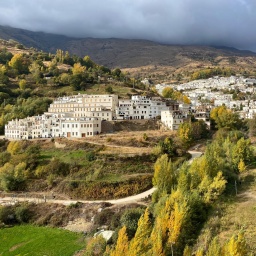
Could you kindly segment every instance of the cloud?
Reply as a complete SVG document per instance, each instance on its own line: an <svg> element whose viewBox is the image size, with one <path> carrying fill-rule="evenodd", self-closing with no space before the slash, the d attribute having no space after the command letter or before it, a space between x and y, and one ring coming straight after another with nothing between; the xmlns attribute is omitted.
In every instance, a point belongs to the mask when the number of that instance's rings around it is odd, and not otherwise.
<svg viewBox="0 0 256 256"><path fill-rule="evenodd" d="M254 33L254 27L256 23L256 0L178 0L90 0L43 0L39 1L29 0L9 0L0 2L0 24L36 31L41 31L66 35L76 37L89 37L106 38L113 37L120 38L147 39L165 43L178 44L194 44L223 45L236 47L242 49L247 49L256 50L256 33Z"/></svg>

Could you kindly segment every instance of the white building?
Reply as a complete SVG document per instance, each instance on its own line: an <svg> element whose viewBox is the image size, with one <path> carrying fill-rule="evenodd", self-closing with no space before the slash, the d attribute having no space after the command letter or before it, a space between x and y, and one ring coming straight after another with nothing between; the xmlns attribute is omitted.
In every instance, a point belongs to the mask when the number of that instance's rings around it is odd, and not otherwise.
<svg viewBox="0 0 256 256"><path fill-rule="evenodd" d="M95 95L79 94L73 96L63 97L59 98L53 102L50 106L48 110L49 113L68 113L76 117L95 117L102 118L102 120L108 120L108 121L112 120L115 114L115 109L118 104L118 95Z"/></svg>
<svg viewBox="0 0 256 256"><path fill-rule="evenodd" d="M119 100L118 108L117 106L116 109L116 113L117 119L147 119L154 118L158 116L161 116L161 111L166 110L168 110L172 106L173 110L177 110L178 108L178 103L175 101L170 100L166 99L164 100L160 97L151 97L135 95L130 99Z"/></svg>
<svg viewBox="0 0 256 256"><path fill-rule="evenodd" d="M184 123L184 121L188 120L187 116L180 112L181 111L176 111L166 110L161 112L161 121L165 126L171 130L178 130L180 124Z"/></svg>
<svg viewBox="0 0 256 256"><path fill-rule="evenodd" d="M88 117L84 118L80 117L82 118L69 118L62 120L61 127L62 136L67 137L80 138L89 137L97 135L101 132L101 120L100 118L92 117L94 118Z"/></svg>

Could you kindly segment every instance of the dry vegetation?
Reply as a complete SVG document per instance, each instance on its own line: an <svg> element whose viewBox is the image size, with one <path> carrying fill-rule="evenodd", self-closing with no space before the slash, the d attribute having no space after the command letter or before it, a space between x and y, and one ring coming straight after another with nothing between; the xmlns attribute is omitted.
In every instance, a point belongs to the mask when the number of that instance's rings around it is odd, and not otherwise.
<svg viewBox="0 0 256 256"><path fill-rule="evenodd" d="M238 196L235 195L235 186L233 189L233 195L229 197L222 202L215 206L214 210L209 217L209 218L198 240L198 247L205 247L210 238L216 235L219 237L221 243L224 244L233 234L237 234L240 230L244 231L246 239L251 251L256 251L256 226L255 222L256 206L256 169L252 169L241 175L241 184L238 184Z"/></svg>

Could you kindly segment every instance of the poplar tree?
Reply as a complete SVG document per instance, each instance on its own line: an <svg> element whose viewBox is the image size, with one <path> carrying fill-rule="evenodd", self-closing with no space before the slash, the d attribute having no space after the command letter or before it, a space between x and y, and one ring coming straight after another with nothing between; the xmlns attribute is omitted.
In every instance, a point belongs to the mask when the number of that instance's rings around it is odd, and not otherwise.
<svg viewBox="0 0 256 256"><path fill-rule="evenodd" d="M128 245L129 247L128 237L126 231L126 227L124 226L119 230L117 242L115 247L113 251L111 251L110 256L118 256L122 255L124 256L128 254Z"/></svg>
<svg viewBox="0 0 256 256"><path fill-rule="evenodd" d="M151 213L149 212L148 208L147 208L144 213L139 220L137 230L133 239L131 240L129 250L129 256L136 256L141 255L139 256L146 255L146 254L150 248L150 242L149 240L152 229L152 225L149 214Z"/></svg>

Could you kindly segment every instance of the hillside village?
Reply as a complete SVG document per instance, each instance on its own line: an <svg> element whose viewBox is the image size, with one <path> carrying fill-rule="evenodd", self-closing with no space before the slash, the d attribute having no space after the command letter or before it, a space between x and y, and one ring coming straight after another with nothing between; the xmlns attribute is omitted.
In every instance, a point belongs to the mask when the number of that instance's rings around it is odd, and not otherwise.
<svg viewBox="0 0 256 256"><path fill-rule="evenodd" d="M27 117L23 119L9 121L5 128L5 138L10 139L22 139L45 138L61 137L74 138L79 138L95 136L102 132L102 122L123 120L144 119L151 119L160 118L163 126L171 130L177 130L180 124L184 122L189 121L192 114L196 119L204 121L210 128L210 110L214 107L224 105L228 108L238 112L242 119L251 119L256 112L256 101L253 97L255 90L256 79L246 79L243 77L230 76L232 77L216 77L204 80L198 80L183 84L172 86L175 90L180 91L190 99L191 104L187 104L169 99L164 99L160 97L150 97L138 95L131 96L131 99L118 99L118 95L93 95L81 94L57 98L50 106L47 112L42 115ZM160 95L163 89L171 85L159 84L155 86Z"/></svg>
<svg viewBox="0 0 256 256"><path fill-rule="evenodd" d="M256 79L252 78L247 78L235 76L227 77L219 77L217 76L212 78L206 79L197 80L182 84L177 85L159 84L156 85L156 89L160 95L162 93L163 89L167 87L171 87L176 90L180 91L184 94L188 96L191 102L191 108L196 109L202 107L210 109L223 105L227 106L226 107L235 111L239 114L242 119L252 119L254 114L256 113L256 101L255 97L256 87Z"/></svg>
<svg viewBox="0 0 256 256"><path fill-rule="evenodd" d="M56 99L50 106L47 112L42 115L35 116L9 121L5 128L5 138L10 139L29 139L38 138L61 137L70 137L77 138L90 137L101 133L102 122L127 119L150 119L159 117L162 113L171 113L163 115L163 121L172 129L177 129L179 124L183 122L184 114L179 113L179 105L176 101L160 98L162 97L151 97L135 95L129 100L124 99L118 100L118 95L97 95L77 94L79 95L61 97Z"/></svg>

